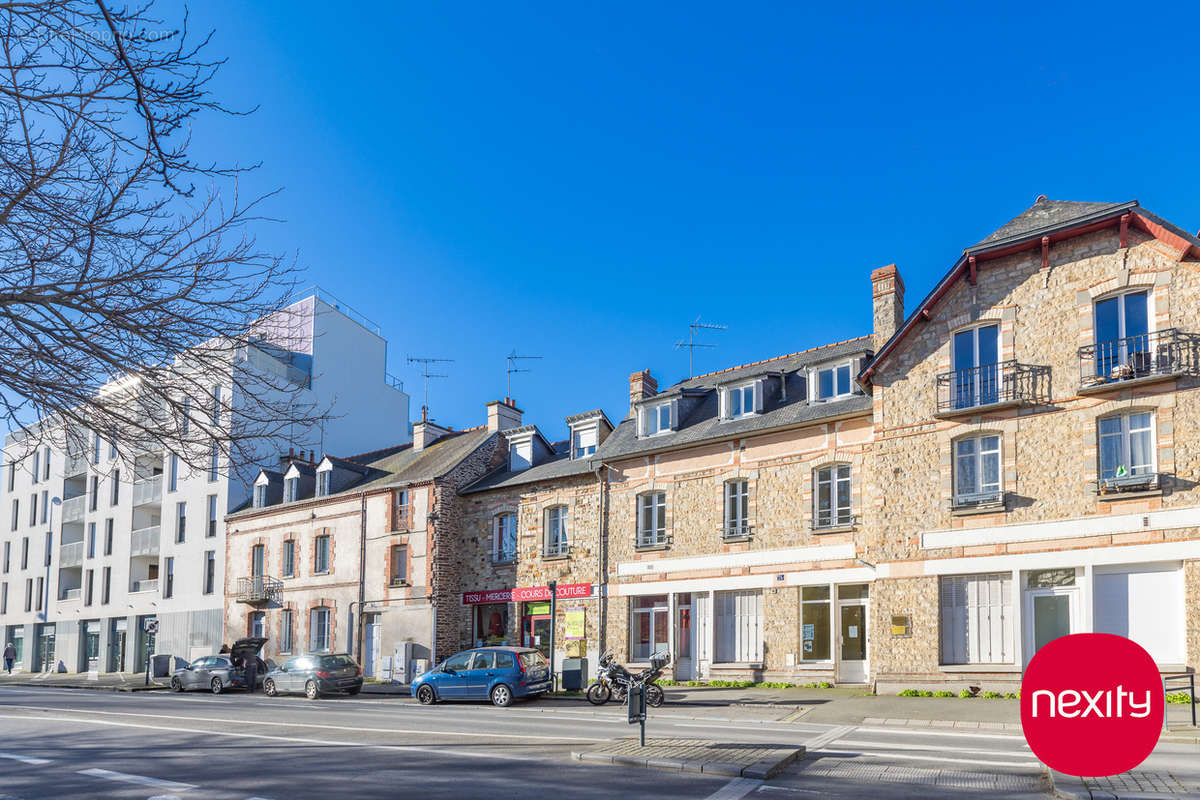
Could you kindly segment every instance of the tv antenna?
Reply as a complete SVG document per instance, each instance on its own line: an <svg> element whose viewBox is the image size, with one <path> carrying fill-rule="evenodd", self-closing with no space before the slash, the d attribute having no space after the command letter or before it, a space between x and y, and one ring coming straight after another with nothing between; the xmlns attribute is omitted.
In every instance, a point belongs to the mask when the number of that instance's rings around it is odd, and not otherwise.
<svg viewBox="0 0 1200 800"><path fill-rule="evenodd" d="M424 403L422 407L423 413L421 418L427 418L429 393L429 380L432 378L445 378L449 376L442 374L437 374L430 372L431 366L436 363L452 363L454 359L418 357L407 357L408 364L418 363L422 365L422 376L424 380Z"/></svg>
<svg viewBox="0 0 1200 800"><path fill-rule="evenodd" d="M511 378L514 373L521 373L530 372L530 369L517 368L516 362L521 360L542 359L543 357L539 355L518 355L515 348L506 358L506 398L512 399L511 382Z"/></svg>
<svg viewBox="0 0 1200 800"><path fill-rule="evenodd" d="M694 341L698 330L727 330L728 326L720 324L702 322L699 314L695 321L689 324L689 334L687 340L680 340L675 345L675 349L689 349L689 378L694 375L694 353L696 348L714 348L718 345L698 342Z"/></svg>

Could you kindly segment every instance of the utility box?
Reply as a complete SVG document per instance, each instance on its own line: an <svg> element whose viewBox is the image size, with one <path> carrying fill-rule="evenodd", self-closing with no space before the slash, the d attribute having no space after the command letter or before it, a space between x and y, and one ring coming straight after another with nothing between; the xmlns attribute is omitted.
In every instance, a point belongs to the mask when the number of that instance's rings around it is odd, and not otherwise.
<svg viewBox="0 0 1200 800"><path fill-rule="evenodd" d="M155 678L169 677L172 673L172 664L174 657L169 654L156 654L151 657L151 675Z"/></svg>
<svg viewBox="0 0 1200 800"><path fill-rule="evenodd" d="M588 671L588 661L584 658L565 658L562 663L560 686L564 690L581 690L586 687Z"/></svg>

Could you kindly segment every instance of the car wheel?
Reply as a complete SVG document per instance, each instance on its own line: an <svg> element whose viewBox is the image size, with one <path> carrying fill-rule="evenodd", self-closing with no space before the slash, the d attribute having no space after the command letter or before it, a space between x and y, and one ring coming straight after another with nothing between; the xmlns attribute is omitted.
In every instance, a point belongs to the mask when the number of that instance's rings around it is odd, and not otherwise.
<svg viewBox="0 0 1200 800"><path fill-rule="evenodd" d="M264 691L267 696L274 697L278 694L275 682L273 679L266 679L263 685Z"/></svg>
<svg viewBox="0 0 1200 800"><path fill-rule="evenodd" d="M224 688L224 685L222 679L218 677L214 677L210 684L212 693L215 695L221 694Z"/></svg>
<svg viewBox="0 0 1200 800"><path fill-rule="evenodd" d="M317 683L312 680L308 680L305 685L305 696L312 701L320 697L320 692Z"/></svg>
<svg viewBox="0 0 1200 800"><path fill-rule="evenodd" d="M435 692L429 685L423 685L418 689L417 698L420 703L424 705L432 705L436 700Z"/></svg>
<svg viewBox="0 0 1200 800"><path fill-rule="evenodd" d="M177 676L172 676L170 683L170 687L172 691L177 692L182 692L183 688L182 684L180 680Z"/></svg>
<svg viewBox="0 0 1200 800"><path fill-rule="evenodd" d="M491 690L491 699L494 705L500 707L506 707L510 705L513 699L512 691L506 684L499 684Z"/></svg>

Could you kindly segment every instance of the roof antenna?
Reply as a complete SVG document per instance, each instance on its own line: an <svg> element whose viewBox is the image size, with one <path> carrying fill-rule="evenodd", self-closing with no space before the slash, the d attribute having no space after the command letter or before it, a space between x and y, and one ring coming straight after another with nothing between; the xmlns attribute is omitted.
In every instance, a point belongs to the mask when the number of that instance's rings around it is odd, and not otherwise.
<svg viewBox="0 0 1200 800"><path fill-rule="evenodd" d="M695 321L689 324L689 332L688 339L678 341L675 345L675 349L689 349L689 378L694 377L694 352L696 348L716 348L716 344L699 343L695 341L696 332L701 329L718 330L727 330L728 326L720 324L703 323L699 314Z"/></svg>
<svg viewBox="0 0 1200 800"><path fill-rule="evenodd" d="M407 357L408 364L418 363L422 364L422 376L424 379L424 403L422 407L422 419L427 419L429 407L429 380L432 378L445 378L449 376L442 374L435 374L430 372L431 365L437 363L452 363L454 359L419 357Z"/></svg>
<svg viewBox="0 0 1200 800"><path fill-rule="evenodd" d="M506 357L506 398L511 400L512 396L511 385L511 376L515 373L524 373L529 372L532 370L519 368L515 365L518 360L540 359L544 358L539 355L518 355L515 347L512 352Z"/></svg>

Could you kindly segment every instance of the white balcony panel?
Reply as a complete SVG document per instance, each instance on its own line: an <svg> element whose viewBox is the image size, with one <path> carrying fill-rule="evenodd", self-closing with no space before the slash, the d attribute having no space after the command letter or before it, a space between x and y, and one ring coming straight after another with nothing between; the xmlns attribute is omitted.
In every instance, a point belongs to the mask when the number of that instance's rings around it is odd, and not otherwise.
<svg viewBox="0 0 1200 800"><path fill-rule="evenodd" d="M155 556L159 555L160 539L160 525L137 530L132 533L130 551L130 556Z"/></svg>
<svg viewBox="0 0 1200 800"><path fill-rule="evenodd" d="M64 523L80 521L85 517L87 499L86 495L81 495L76 497L65 500L62 504L62 519Z"/></svg>
<svg viewBox="0 0 1200 800"><path fill-rule="evenodd" d="M83 555L84 541L79 541L62 545L60 549L60 553L59 566L65 568L79 566L83 560Z"/></svg>
<svg viewBox="0 0 1200 800"><path fill-rule="evenodd" d="M158 579L148 579L150 580L133 581L132 586L131 593L150 592L155 592L158 588Z"/></svg>
<svg viewBox="0 0 1200 800"><path fill-rule="evenodd" d="M162 480L161 475L153 478L138 481L133 484L133 505L137 506L142 505L157 503L161 501L162 489Z"/></svg>

